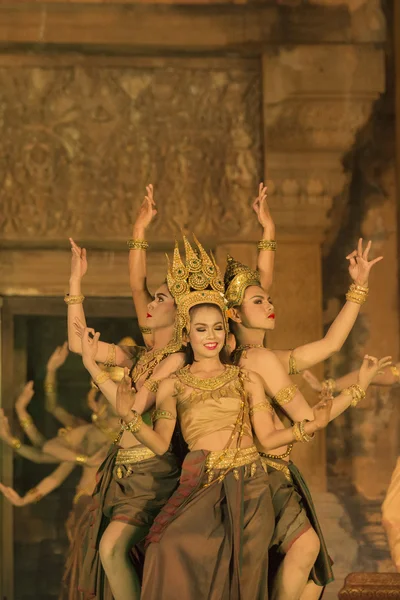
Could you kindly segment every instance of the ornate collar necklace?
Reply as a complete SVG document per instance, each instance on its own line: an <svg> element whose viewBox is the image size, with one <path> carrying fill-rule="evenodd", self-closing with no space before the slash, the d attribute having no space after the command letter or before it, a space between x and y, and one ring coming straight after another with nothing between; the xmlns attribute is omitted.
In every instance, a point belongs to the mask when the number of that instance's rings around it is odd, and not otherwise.
<svg viewBox="0 0 400 600"><path fill-rule="evenodd" d="M215 390L232 381L239 375L240 368L232 365L225 365L224 371L219 375L205 379L199 378L190 372L190 365L186 365L186 366L177 371L176 375L183 383L191 387L204 390Z"/></svg>

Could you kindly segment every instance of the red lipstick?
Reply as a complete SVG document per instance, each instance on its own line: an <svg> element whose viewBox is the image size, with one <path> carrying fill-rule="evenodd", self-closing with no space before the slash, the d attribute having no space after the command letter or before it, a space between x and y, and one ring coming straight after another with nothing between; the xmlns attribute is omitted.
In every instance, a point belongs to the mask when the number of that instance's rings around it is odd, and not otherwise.
<svg viewBox="0 0 400 600"><path fill-rule="evenodd" d="M273 320L275 319L275 315L276 314L272 313L268 316L268 319L273 319Z"/></svg>

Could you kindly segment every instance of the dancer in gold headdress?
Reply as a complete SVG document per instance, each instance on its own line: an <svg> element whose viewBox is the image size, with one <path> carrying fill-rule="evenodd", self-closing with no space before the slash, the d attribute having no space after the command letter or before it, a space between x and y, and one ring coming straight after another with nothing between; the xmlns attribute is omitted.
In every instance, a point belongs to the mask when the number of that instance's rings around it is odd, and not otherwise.
<svg viewBox="0 0 400 600"><path fill-rule="evenodd" d="M264 229L264 235L258 246L260 251L257 272L229 257L225 277L225 287L228 304L231 327L236 339L235 364L255 370L263 379L265 389L276 405L294 422L312 418L312 410L302 395L287 377L287 373L294 374L310 365L324 360L340 349L352 328L361 306L367 296L368 275L371 267L382 258L367 262L371 243L363 253L361 239L356 251L349 255L351 276L354 282L350 287L346 304L323 339L292 350L271 351L264 347L265 332L275 327L275 311L267 290L272 281L273 255L276 249L273 223L266 201L266 189L261 184L254 208ZM298 600L306 584L310 571L312 579L319 586L323 586L333 578L329 560L309 492L298 470L288 462L291 448L281 448L278 454L264 456L270 473L270 481L276 519L275 533L272 542L272 554L280 568L274 578L273 597ZM335 401L330 418L335 417L365 394L365 390L353 385L348 391ZM389 361L388 357L380 363L376 361L369 367L364 364L363 386L367 385L371 373L376 373L380 365ZM280 374L280 383L276 388L272 385L268 374L273 371ZM322 590L310 584L307 592L318 598ZM276 414L275 423L277 427L284 427ZM310 527L311 522L318 537Z"/></svg>
<svg viewBox="0 0 400 600"><path fill-rule="evenodd" d="M129 550L144 538L155 516L176 487L179 476L179 467L175 456L170 452L159 458L141 444L131 432L122 430L117 442L111 449L98 474L98 482L94 495L94 509L81 580L81 588L85 597L108 598L112 596L117 600L140 598L139 577L129 558ZM153 406L159 381L168 376L183 365L184 357L181 351L181 341L174 338L175 304L166 284L159 287L147 307L149 326L152 330L152 351L146 351L144 347L130 348L99 342L99 334L86 328L81 289L81 280L87 269L86 250L79 248L71 239L72 255L70 294L65 299L68 306L69 349L82 354L84 365L113 407L116 401L116 386L100 368L96 362L128 367L131 371L138 410L143 414ZM143 240L130 240L131 252L144 252L146 244Z"/></svg>
<svg viewBox="0 0 400 600"><path fill-rule="evenodd" d="M252 426L269 449L298 439L300 423L291 429L276 431L260 379L249 371L224 363L224 349L227 334L226 307L220 272L215 262L197 241L196 253L185 237L186 263L182 260L177 246L167 277L169 289L177 304L177 335L187 340L187 365L161 383L157 396L157 407L153 416L155 423L154 430L143 423L131 393L130 380L127 376L118 388L117 409L129 431L156 454L162 455L167 451L177 418L190 451L183 464L180 485L155 520L148 537L149 546L146 555L142 594L142 600L171 600L181 596L186 600L204 598L223 600L233 598L267 598L268 542L273 532L273 516L267 475L253 442ZM315 409L315 420L302 426L301 435L308 436L325 425L329 418L330 404L326 401Z"/></svg>

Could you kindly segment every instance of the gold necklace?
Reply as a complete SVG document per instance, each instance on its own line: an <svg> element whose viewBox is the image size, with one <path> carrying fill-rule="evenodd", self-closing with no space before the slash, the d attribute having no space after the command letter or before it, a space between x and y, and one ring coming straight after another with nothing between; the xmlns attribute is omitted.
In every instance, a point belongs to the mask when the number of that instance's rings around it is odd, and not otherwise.
<svg viewBox="0 0 400 600"><path fill-rule="evenodd" d="M180 381L190 387L208 391L212 391L217 389L237 378L240 368L232 365L225 365L224 371L220 374L216 376L204 379L199 378L190 372L190 365L187 365L175 373L180 380Z"/></svg>
<svg viewBox="0 0 400 600"><path fill-rule="evenodd" d="M143 375L147 375L146 379L150 378L156 366L168 355L175 353L181 349L181 344L174 340L172 340L164 347L160 349L153 349L148 352L144 351L140 356L132 371L131 376L134 383L136 383Z"/></svg>

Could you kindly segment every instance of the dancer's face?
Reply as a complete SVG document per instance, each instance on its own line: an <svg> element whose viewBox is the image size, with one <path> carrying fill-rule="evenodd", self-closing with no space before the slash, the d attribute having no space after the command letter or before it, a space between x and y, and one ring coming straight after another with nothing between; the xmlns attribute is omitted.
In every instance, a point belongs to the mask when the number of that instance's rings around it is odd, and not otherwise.
<svg viewBox="0 0 400 600"><path fill-rule="evenodd" d="M234 316L233 320L239 322L245 327L251 329L273 330L275 327L275 312L272 300L268 294L260 286L249 286L245 292L243 301L241 306L234 309Z"/></svg>
<svg viewBox="0 0 400 600"><path fill-rule="evenodd" d="M162 284L157 290L153 301L148 304L147 323L148 327L155 330L172 326L174 323L176 312L176 306L173 298L170 293L166 284Z"/></svg>
<svg viewBox="0 0 400 600"><path fill-rule="evenodd" d="M193 308L190 312L190 327L189 340L192 347L195 359L198 360L204 358L212 358L217 357L224 346L226 333L221 311L217 306L201 306Z"/></svg>

